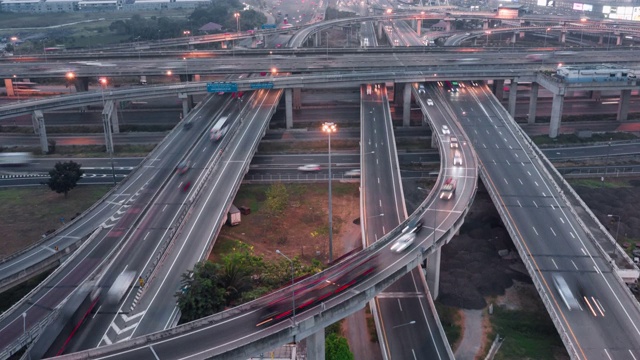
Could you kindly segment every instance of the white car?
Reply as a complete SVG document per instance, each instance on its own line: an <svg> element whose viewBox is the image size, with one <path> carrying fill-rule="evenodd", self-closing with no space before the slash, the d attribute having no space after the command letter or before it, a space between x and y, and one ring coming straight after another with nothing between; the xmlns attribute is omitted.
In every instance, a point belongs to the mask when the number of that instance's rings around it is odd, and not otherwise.
<svg viewBox="0 0 640 360"><path fill-rule="evenodd" d="M442 132L444 135L448 135L450 134L450 130L447 125L442 125Z"/></svg>
<svg viewBox="0 0 640 360"><path fill-rule="evenodd" d="M420 94L424 94L426 92L425 89L424 84L420 84L418 89L418 93Z"/></svg>
<svg viewBox="0 0 640 360"><path fill-rule="evenodd" d="M390 250L398 253L403 251L407 249L414 241L416 237L416 233L415 231L411 231L409 232L404 234L391 246Z"/></svg>
<svg viewBox="0 0 640 360"><path fill-rule="evenodd" d="M462 166L462 157L460 151L456 150L454 153L453 163L455 167L457 165Z"/></svg>
<svg viewBox="0 0 640 360"><path fill-rule="evenodd" d="M428 106L434 106L434 103L432 99L427 99L427 102L426 102Z"/></svg>
<svg viewBox="0 0 640 360"><path fill-rule="evenodd" d="M312 172L321 170L320 165L314 164L308 164L298 167L299 172L300 171L307 172Z"/></svg>
<svg viewBox="0 0 640 360"><path fill-rule="evenodd" d="M360 177L361 175L361 170L359 169L352 169L354 170L350 170L346 172L345 173L345 177Z"/></svg>

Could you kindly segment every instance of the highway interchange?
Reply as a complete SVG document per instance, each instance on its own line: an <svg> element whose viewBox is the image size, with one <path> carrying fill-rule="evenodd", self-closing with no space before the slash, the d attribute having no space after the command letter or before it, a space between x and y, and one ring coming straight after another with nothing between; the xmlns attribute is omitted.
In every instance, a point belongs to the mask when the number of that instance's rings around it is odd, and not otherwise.
<svg viewBox="0 0 640 360"><path fill-rule="evenodd" d="M617 299L615 293L612 292L598 291L598 296L602 296L602 302L610 305L606 306L607 311L612 311L613 314L606 323L604 328L607 330L605 334L601 334L600 338L602 339L600 343L590 342L590 347L584 346L579 346L579 350L586 358L585 353L598 353L602 355L602 351L611 358L625 358L627 350L633 357L633 351L638 350L630 346L640 343L637 336L638 334L637 328L625 321L620 324L612 324L613 321L609 320L613 317L617 319L625 319L624 309L623 313L619 313L620 309L620 301L616 304ZM174 189L178 187L184 180L176 176L171 179L166 178L172 173L173 167L167 164L176 163L177 157L181 157L183 155L175 152L172 157L160 159L159 157L154 158L163 164L157 165L153 164L149 167L145 166L141 167L145 171L157 171L155 172L163 171L165 176L155 176L150 178L155 180L145 183L141 180L134 186L143 191L135 193L138 195L142 195L140 199L132 196L132 204L139 204L138 206L145 203L151 197L163 196L162 195L163 190L161 190L159 184L164 181L168 181L166 188L172 192L167 199L160 202L166 208L167 204L173 207L169 212L177 215L182 211L184 214L184 210L179 209L184 209L185 203L185 199L191 199L190 201L196 200L193 196L189 196L190 192L186 197L181 200L177 198L178 194ZM597 255L597 250L589 246L589 242L584 242L588 245L582 244L581 251L585 253L584 255L590 255L585 257L581 255L575 259L570 260L576 260L579 265L590 269L587 264L588 260L593 262L594 269L593 273L584 275L592 276L595 278L594 283L602 282L602 286L613 286L617 286L610 278L616 275L601 269L606 269L606 264L602 264L602 259L599 259ZM496 113L500 113L499 106L492 102L491 97L486 94L486 88L483 92L479 90L478 91L474 90L469 90L469 95L477 92L476 97L466 97L467 101L465 104L460 101L456 108L457 112L455 116L462 119L461 123L463 127L467 126L469 124L465 124L465 114L467 119L471 118L471 114L479 113L485 109L481 104L491 104ZM164 329L172 325L175 318L175 313L171 309L175 307L172 304L169 309L160 310L157 314L164 314L167 318L160 317L156 318L155 315L153 319L148 325L143 325L146 311L141 309L136 310L138 314L143 313L139 316L140 320L136 329L141 328L141 333L146 333ZM561 314L564 321L563 326L571 328L571 324L577 321L580 322L601 321L597 324L601 325L604 317L602 316L597 320L593 320L598 316L588 317L587 312L576 314L572 313L564 314L563 308L556 302L554 308L552 304L552 307L557 313ZM194 163L199 166L194 166L194 171L191 176L196 176L197 174L196 169L204 173L208 168L209 172L213 164L210 163L211 159L206 161L206 155L200 155L205 157L196 161L195 149L199 146L203 149L197 150L200 152L211 151L211 149L207 149L209 145L205 145L206 141L199 144L201 145L194 144L194 150L187 156L194 157ZM172 273L167 270L167 274L171 273L172 278L168 282L167 288L163 288L164 281L153 283L158 287L155 291L153 287L149 287L149 290L145 289L146 292L151 291L150 293L161 294L163 291L165 296L174 292L176 288L177 279L179 276L180 272L174 272ZM125 208L125 218L128 218L117 224L112 231L127 232L133 223L139 221L144 222L144 220L137 220L134 214L135 212L141 209L135 205L132 209L136 209L136 211L126 210ZM485 135L482 131L478 132L477 130L484 129L485 124L479 125L480 121L474 122L471 128L465 128L465 131L470 134L471 140L476 145L482 142L482 136L490 136L491 134L487 131ZM560 212L562 208L556 199L558 195L553 195L553 189L547 189L548 193L544 192L540 201L545 203L548 202L552 205L555 200L555 206L557 206ZM166 151L170 156L173 152L169 147L172 138L176 138L176 142L177 140L179 132L174 131L161 145L159 151ZM259 98L260 96L264 99L259 101L266 101L267 107L271 106L270 110L266 109L260 110L267 113L274 110L277 101L274 105L274 98L269 98L269 95L273 97L277 95L258 94L254 97ZM376 270L381 270L384 264L391 259L387 251L383 251L378 248L380 254L375 257L376 261L380 264ZM456 102L455 97L454 100L446 98L449 94L438 94L438 89L432 89L431 97L440 99L439 103L444 104L449 101ZM206 111L205 109L209 109L208 111L212 111L213 106L207 106L207 102L212 101L223 101L222 98L215 100L215 98L208 98L195 113L190 115L195 117L200 116L199 111ZM164 345L160 344L157 346L161 349L157 351L162 351L165 356L177 355L171 351L176 351L170 348L172 343L170 342L165 342ZM588 337L589 334L582 333L578 330L569 332L573 335L573 339L578 343L584 343L584 339ZM152 253L155 251L147 251L146 247L142 247L128 255L134 257L130 259L137 257L143 257L149 254L145 253ZM564 230L565 239L576 236L579 238L584 238L584 234L579 234L578 230L573 229L571 230ZM155 204L150 207L152 208L147 208L147 214L144 216L149 216L155 214L159 214L164 211L164 209L160 210L159 205ZM488 160L482 160L484 155L494 159L501 157L496 155L484 154L489 152L487 147L479 151L481 161L487 166ZM78 261L78 265L75 265L80 267L89 266L86 262L97 262L95 258L87 257L89 258L77 259L73 261ZM248 134L245 141L249 141L259 139L261 130L252 130L250 134ZM29 316L26 320L33 323L38 316L38 312L32 308L27 309ZM604 335L620 332L618 331L623 331L629 338L620 338L616 339L608 338ZM575 256L575 249L570 245L563 244L560 253L566 252L568 254L573 254L570 256ZM68 277L69 278L63 278L65 286L66 285L72 286L78 284L81 279ZM107 318L107 321L100 320L96 321L96 325L93 326L105 328L109 327L109 322ZM437 230L441 228L447 229L450 224L447 219L443 219L441 224L436 225ZM106 332L100 339L89 340L89 342L94 341L103 341L106 343L114 341L107 336ZM116 262L110 265L114 267L114 269L121 269L127 261L119 260L120 263ZM175 258L174 262L177 261L182 264L193 264L194 258L179 260ZM143 232L139 232L136 236L140 237L135 241L129 242L127 246L132 246L133 243L138 242L144 242L144 238L141 238ZM7 326L12 326L17 327L19 319L19 316L14 318L13 322L8 323L3 329L7 329ZM548 262L543 265L552 270L551 264L555 264L555 261L546 257L544 259ZM103 225L106 219L101 219L100 216L106 216L98 213L93 221L95 223L101 223L97 220L103 220ZM233 176L233 174L242 174L245 169L240 167L233 173L228 174L228 176ZM106 247L95 250L104 253L111 251L107 245L101 245ZM113 281L113 278L118 271L114 270L111 274L111 278L102 279L106 282L104 283L109 283L109 280ZM194 180L194 190L197 185L202 183L201 176L205 175L199 175L196 178L200 180ZM546 294L550 294L550 298L554 298L552 289L547 286L546 290ZM500 186L493 189L498 192L507 190L506 186ZM457 197L470 190L464 187L459 190ZM212 237L212 233L207 235L206 233L202 234L201 238L208 239ZM573 278L573 285L584 282L583 280ZM509 180L505 177L505 183L515 183L515 179L509 178ZM126 204L125 202L115 200L110 200L113 204ZM118 336L123 335L123 339L132 336L129 334L117 334L116 339L119 339ZM246 157L238 161L244 164L248 164ZM265 114L255 115L253 117L268 118ZM230 198L218 200L224 203L231 201ZM572 268L569 267L561 269L569 272L573 272ZM200 131L207 128L207 124L201 124ZM133 352L127 355L133 357L137 356L138 352ZM161 224L171 224L173 221L164 220ZM24 310L17 309L15 313L18 315L22 312L27 312ZM436 125L439 121L434 119L433 114L429 114L432 121L436 121ZM425 244L429 243L427 238L420 240ZM492 143L492 139L486 138L484 142ZM219 191L220 192L233 193L234 191L227 190ZM68 236L62 236L62 238L68 237L69 238L73 238L73 232ZM551 253L548 251L540 251L539 253L547 254ZM446 111L451 115L453 107ZM522 215L520 216L526 216L528 222L532 216ZM536 236L538 235L535 227L532 229ZM435 108L440 109L446 105L439 105ZM464 163L470 162L469 158L465 158ZM224 206L217 206L216 209L224 209ZM255 106L258 112L262 107L260 106ZM533 200L536 210L538 207L537 203ZM159 239L163 239L166 235L158 236ZM244 118L247 119L247 116L251 113L245 113ZM512 163L518 163L515 159L511 159ZM565 317L573 317L568 322ZM203 118L209 118L213 115L207 115ZM187 141L183 135L181 141ZM551 231L555 236L555 231L552 227ZM486 97L481 100L479 98L481 95ZM139 269L142 274L146 269ZM13 331L14 336L20 331ZM104 341L105 336L111 340ZM493 114L488 118L492 118L497 115ZM543 215L534 215L533 218L535 218ZM531 233L528 233L527 236L535 236ZM575 262L573 266L577 269L578 267ZM310 316L315 312L309 312L308 316ZM478 104L479 107L474 107L473 104ZM502 110L501 116L504 116L504 110ZM104 207L104 205L95 208L98 209ZM393 226L397 225L398 221L391 225ZM543 276L541 278L545 283L545 277ZM538 195L530 194L529 196L540 196ZM168 231L168 228L164 227L164 231ZM140 258L136 261L136 263L140 263ZM398 266L394 262L391 266ZM462 96L457 99L466 99ZM241 155L243 156L250 155L246 153ZM517 211L517 209L509 209L512 211ZM510 195L514 195L515 191L509 194ZM162 225L157 228L162 230ZM104 244L105 240L98 243ZM522 162L524 168L526 162ZM156 299L155 295L150 299ZM582 318L576 318L576 316L582 316ZM133 330L132 334L136 332L138 330ZM128 179L129 183L134 180ZM47 301L45 300L37 300L36 303L39 301ZM253 315L259 317L258 313ZM139 176L134 179L141 179ZM51 294L54 295L60 296L60 294ZM3 318L0 321L8 320ZM235 330L242 330L236 327ZM493 129L493 125L488 126ZM367 153L363 152L363 157ZM549 219L545 223L549 224ZM84 229L74 229L81 231ZM63 276L59 272L58 276ZM365 167L364 162L363 164L363 170ZM438 219L437 215L433 218ZM234 159L226 161L235 161ZM510 205L515 207L514 203ZM569 220L566 216L563 218ZM237 313L233 316L239 316ZM128 324L120 324L123 325L128 326ZM202 187L200 190L205 191ZM161 217L156 220L160 221ZM481 119L480 115L477 119ZM197 133L197 131L193 131L193 133ZM439 182L443 182L441 178ZM203 206L207 204L199 204ZM187 265L186 269L191 265ZM41 299L45 299L44 295ZM131 301L130 297L127 301ZM146 300L152 302L154 300ZM40 317L44 314L40 313ZM625 318L629 318L628 314ZM236 333L230 334L229 335L238 334ZM220 341L224 341L223 337ZM146 351L142 349L138 351ZM337 276L344 276L342 275L334 275ZM60 292L60 289L55 290ZM121 358L124 355L120 354ZM365 171L365 178L367 175ZM396 208L402 208L397 206L396 206ZM558 227L556 230L560 231ZM500 150L498 147L496 150ZM200 228L203 229L202 225ZM135 187L131 189L136 189ZM509 208L509 206L504 207Z"/></svg>

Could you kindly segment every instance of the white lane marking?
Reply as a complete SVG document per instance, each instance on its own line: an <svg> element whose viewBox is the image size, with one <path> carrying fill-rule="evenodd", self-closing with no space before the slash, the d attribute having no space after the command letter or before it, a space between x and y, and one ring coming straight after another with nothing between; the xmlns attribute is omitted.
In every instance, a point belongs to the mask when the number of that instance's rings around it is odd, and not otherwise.
<svg viewBox="0 0 640 360"><path fill-rule="evenodd" d="M517 200L518 205L521 207L522 207L522 206L519 200Z"/></svg>
<svg viewBox="0 0 640 360"><path fill-rule="evenodd" d="M169 204L165 204L165 205L162 210L163 213L166 209L168 205Z"/></svg>
<svg viewBox="0 0 640 360"><path fill-rule="evenodd" d="M112 344L112 342L105 334L102 339L102 340L105 344L110 345Z"/></svg>
<svg viewBox="0 0 640 360"><path fill-rule="evenodd" d="M604 312L607 312L604 309L604 308L600 301L596 299L593 300L597 303L597 304L599 308L603 312L603 316L604 316Z"/></svg>
<svg viewBox="0 0 640 360"><path fill-rule="evenodd" d="M146 310L143 311L138 313L131 316L127 316L126 314L121 314L121 318L126 322L128 322L141 316L145 313L146 313Z"/></svg>
<svg viewBox="0 0 640 360"><path fill-rule="evenodd" d="M574 232L570 232L570 236L574 239L575 239L575 237L573 233Z"/></svg>
<svg viewBox="0 0 640 360"><path fill-rule="evenodd" d="M531 171L527 171L528 175L531 176L533 175L529 172Z"/></svg>
<svg viewBox="0 0 640 360"><path fill-rule="evenodd" d="M92 319L96 317L99 312L102 306L102 304L96 311L92 318Z"/></svg>
<svg viewBox="0 0 640 360"><path fill-rule="evenodd" d="M613 360L605 348L604 351L607 356L609 360Z"/></svg>
<svg viewBox="0 0 640 360"><path fill-rule="evenodd" d="M571 262L575 268L577 271L578 269L578 268L574 261L572 259Z"/></svg>
<svg viewBox="0 0 640 360"><path fill-rule="evenodd" d="M509 165L510 167L510 164L508 160L505 160L508 166Z"/></svg>
<svg viewBox="0 0 640 360"><path fill-rule="evenodd" d="M411 349L414 359L414 360L418 360L417 359L414 349L413 348Z"/></svg>
<svg viewBox="0 0 640 360"><path fill-rule="evenodd" d="M546 197L546 195L543 191L542 193L542 196L545 197Z"/></svg>
<svg viewBox="0 0 640 360"><path fill-rule="evenodd" d="M539 185L535 180L534 183L538 188L539 186Z"/></svg>
<svg viewBox="0 0 640 360"><path fill-rule="evenodd" d="M636 358L631 351L631 349L628 350L630 354L634 360L638 360Z"/></svg>
<svg viewBox="0 0 640 360"><path fill-rule="evenodd" d="M148 233L144 236L143 241L146 240L150 233L151 232L146 232Z"/></svg>
<svg viewBox="0 0 640 360"><path fill-rule="evenodd" d="M383 234L386 234L386 230L384 225L383 224L382 231L383 229Z"/></svg>
<svg viewBox="0 0 640 360"><path fill-rule="evenodd" d="M535 227L532 227L534 231L536 234L537 235L539 235Z"/></svg>
<svg viewBox="0 0 640 360"><path fill-rule="evenodd" d="M380 207L382 207L382 204L380 199L379 202Z"/></svg>
<svg viewBox="0 0 640 360"><path fill-rule="evenodd" d="M399 297L397 300L400 311L403 311L401 303Z"/></svg>
<svg viewBox="0 0 640 360"><path fill-rule="evenodd" d="M554 260L555 259L551 259L552 262L556 268L556 269L560 269L559 268Z"/></svg>
<svg viewBox="0 0 640 360"><path fill-rule="evenodd" d="M559 218L562 223L564 224L565 222L563 218L561 217Z"/></svg>
<svg viewBox="0 0 640 360"><path fill-rule="evenodd" d="M551 226L550 229L554 236L558 236L557 235Z"/></svg>
<svg viewBox="0 0 640 360"><path fill-rule="evenodd" d="M532 201L536 208L538 208L538 206L536 202L534 201Z"/></svg>
<svg viewBox="0 0 640 360"><path fill-rule="evenodd" d="M519 158L518 153L515 153L514 154L517 158L518 156Z"/></svg>
<svg viewBox="0 0 640 360"><path fill-rule="evenodd" d="M378 184L380 184L380 179L378 176L377 181L378 179Z"/></svg>
<svg viewBox="0 0 640 360"><path fill-rule="evenodd" d="M598 266L593 265L594 269L596 272L597 273L598 273L599 275L600 271L597 267Z"/></svg>
<svg viewBox="0 0 640 360"><path fill-rule="evenodd" d="M582 251L584 255L588 255L587 254L584 248L581 248L581 252Z"/></svg>
<svg viewBox="0 0 640 360"><path fill-rule="evenodd" d="M508 182L506 178L504 178L505 183L508 185Z"/></svg>
<svg viewBox="0 0 640 360"><path fill-rule="evenodd" d="M596 316L597 318L597 313L596 313L591 305L591 304L588 298L587 297L583 297L584 300L587 305L587 306L595 318Z"/></svg>
<svg viewBox="0 0 640 360"><path fill-rule="evenodd" d="M523 184L522 180L518 178L518 182L519 181L522 186Z"/></svg>

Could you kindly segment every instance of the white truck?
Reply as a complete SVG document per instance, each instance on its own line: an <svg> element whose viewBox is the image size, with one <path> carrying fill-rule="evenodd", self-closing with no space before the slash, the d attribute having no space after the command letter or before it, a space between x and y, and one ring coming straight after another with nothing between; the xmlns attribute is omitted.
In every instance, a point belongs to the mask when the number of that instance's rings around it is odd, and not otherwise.
<svg viewBox="0 0 640 360"><path fill-rule="evenodd" d="M129 288L132 287L135 282L136 278L136 271L123 271L116 279L110 288L107 293L107 302L112 303L119 303Z"/></svg>
<svg viewBox="0 0 640 360"><path fill-rule="evenodd" d="M241 222L241 213L239 209L234 205L232 204L228 212L227 219L227 223L231 226L235 226L240 224Z"/></svg>
<svg viewBox="0 0 640 360"><path fill-rule="evenodd" d="M211 129L210 132L210 137L211 141L219 141L226 133L228 129L228 116L222 116L214 125Z"/></svg>

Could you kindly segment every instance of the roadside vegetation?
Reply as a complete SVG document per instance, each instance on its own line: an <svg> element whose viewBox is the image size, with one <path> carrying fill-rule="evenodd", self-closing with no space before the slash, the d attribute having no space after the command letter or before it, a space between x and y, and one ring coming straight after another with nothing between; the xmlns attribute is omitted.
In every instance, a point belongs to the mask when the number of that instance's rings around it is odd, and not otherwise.
<svg viewBox="0 0 640 360"><path fill-rule="evenodd" d="M435 302L436 310L445 333L449 343L452 349L455 349L459 343L461 339L462 333L462 329L461 325L462 321L460 313L460 309L442 304L438 302Z"/></svg>
<svg viewBox="0 0 640 360"><path fill-rule="evenodd" d="M614 132L609 132L605 133L595 133L588 137L580 137L575 134L560 134L555 138L551 138L547 135L531 136L532 141L539 146L543 146L547 145L552 146L573 144L575 145L595 143L605 143L609 141L632 140L638 139L638 136L630 133Z"/></svg>

